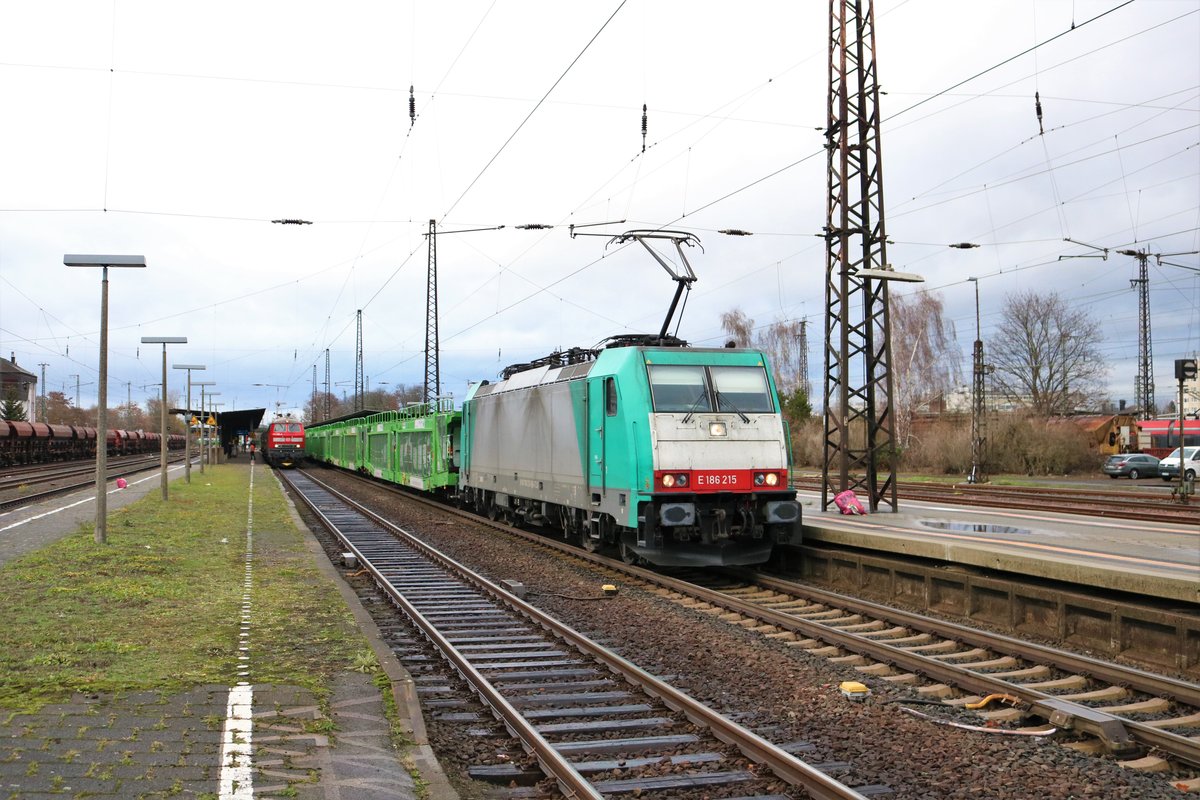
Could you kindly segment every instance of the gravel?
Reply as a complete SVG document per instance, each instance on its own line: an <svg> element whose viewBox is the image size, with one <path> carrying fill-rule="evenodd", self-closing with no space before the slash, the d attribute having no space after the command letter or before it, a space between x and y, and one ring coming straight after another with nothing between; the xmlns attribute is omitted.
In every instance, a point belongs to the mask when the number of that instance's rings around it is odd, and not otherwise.
<svg viewBox="0 0 1200 800"><path fill-rule="evenodd" d="M810 764L849 762L849 768L834 774L850 786L885 784L893 789L896 800L1008 800L1087 798L1098 800L1177 800L1180 795L1163 776L1149 776L1122 769L1114 759L1082 756L1051 740L966 731L909 716L890 700L911 696L908 690L861 674L720 621L624 583L622 577L539 548L519 544L502 533L467 522L446 523L447 518L382 488L366 486L350 477L325 469L317 477L382 511L384 515L492 580L515 579L527 585L528 601L615 650L628 659L777 744L804 741L814 746L801 755ZM836 688L843 679L866 683L874 694L863 702L848 701ZM951 712L922 704L913 708L966 723L978 723L968 712ZM616 583L619 595L600 600L604 583Z"/></svg>

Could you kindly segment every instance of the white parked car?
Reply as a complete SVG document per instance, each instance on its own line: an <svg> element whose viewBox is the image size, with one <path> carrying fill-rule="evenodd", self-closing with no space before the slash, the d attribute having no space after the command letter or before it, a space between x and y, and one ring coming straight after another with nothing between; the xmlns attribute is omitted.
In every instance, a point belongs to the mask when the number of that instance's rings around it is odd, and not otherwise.
<svg viewBox="0 0 1200 800"><path fill-rule="evenodd" d="M1185 480L1193 481L1200 472L1200 446L1184 446L1182 470ZM1178 481L1180 473L1180 448L1177 448L1159 462L1159 473L1164 481Z"/></svg>

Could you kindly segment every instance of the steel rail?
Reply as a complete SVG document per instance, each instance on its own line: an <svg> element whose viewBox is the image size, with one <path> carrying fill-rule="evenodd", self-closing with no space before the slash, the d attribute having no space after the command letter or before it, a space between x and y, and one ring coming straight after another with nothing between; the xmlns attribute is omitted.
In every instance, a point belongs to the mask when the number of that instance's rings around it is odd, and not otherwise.
<svg viewBox="0 0 1200 800"><path fill-rule="evenodd" d="M86 481L67 484L35 493L0 500L0 511L3 511L43 500L73 491L95 486L94 478ZM110 466L106 473L109 479L159 469L161 461L155 456L152 461L148 459L143 463L114 464L109 462ZM88 468L93 476L95 471L94 466ZM78 476L90 473L81 471ZM172 462L181 460L181 458L174 458Z"/></svg>
<svg viewBox="0 0 1200 800"><path fill-rule="evenodd" d="M590 552L540 534L500 524L382 484L372 484L414 501L512 535L516 535L607 568L622 571L643 581L715 604L788 630L835 643L847 650L978 694L1007 693L1020 697L1039 716L1058 719L1059 727L1070 727L1101 739L1114 751L1128 751L1132 740L1124 730L1115 730L1109 718L1098 719L1086 706L1056 701L1053 696L963 669L826 626L767 609L712 590ZM1161 693L1151 688L1141 690L1190 703L1197 686L1044 647L1045 651L1079 659L1079 670L1088 675L1116 672L1110 683L1127 686L1132 673L1143 675L1152 681L1163 681ZM846 602L881 609L880 615L931 632L946 631L946 638L1004 649L987 637L1004 637L848 597ZM1121 719L1118 724L1133 732L1137 741L1148 747L1160 750L1200 767L1200 742L1134 721ZM838 595L821 590L794 586L790 591L833 597ZM1008 640L1028 649L1041 647L1030 643ZM765 585L763 575L751 579Z"/></svg>
<svg viewBox="0 0 1200 800"><path fill-rule="evenodd" d="M359 565L368 571L377 585L421 631L442 654L526 750L534 755L543 771L554 779L567 797L579 800L603 800L603 798L579 772L547 742L528 720L524 718L466 658L381 572L366 554L361 551L289 475L283 475L284 479L329 532L358 559ZM416 538L310 475L300 472L309 480L344 504L399 538L404 543L446 568L453 562L421 544ZM467 574L454 569L455 574L465 578Z"/></svg>
<svg viewBox="0 0 1200 800"><path fill-rule="evenodd" d="M591 656L695 723L712 731L718 739L735 747L751 760L765 765L786 782L803 787L814 800L865 800L865 796L841 783L733 721L728 719L616 654L592 641L574 629L510 593L404 530L312 476L307 477L357 511L404 540L428 557L467 580L479 589L577 649ZM492 688L491 693L516 716L511 725L521 731L528 729L559 759L557 753ZM464 661L466 668L485 685L491 685ZM550 761L550 753L537 752L540 762L543 755Z"/></svg>
<svg viewBox="0 0 1200 800"><path fill-rule="evenodd" d="M946 484L900 483L897 488L902 499L926 502L936 502L973 507L997 507L1021 510L1046 511L1045 503L1048 498L1059 499L1053 510L1062 514L1097 516L1109 519L1135 519L1140 521L1174 523L1188 522L1195 512L1193 507L1178 504L1165 490L1160 496L1137 495L1131 492L1052 487L983 486L976 484ZM821 488L819 481L802 477L791 480L792 487L805 491L815 491Z"/></svg>
<svg viewBox="0 0 1200 800"><path fill-rule="evenodd" d="M876 641L777 611L713 590L630 566L630 571L656 584L788 630L833 643L845 650L981 694L1003 693L1013 695L1030 706L1030 711L1063 727L1083 731L1102 739L1114 752L1128 751L1134 740L1200 767L1200 742L1131 720L1092 711L1084 705L1057 700L1053 695L887 645L885 640ZM779 579L756 575L745 578L763 587L807 596L819 602L830 602L855 613L860 613L971 645L1016 654L1031 661L1048 662L1061 669L1097 677L1114 685L1119 685L1200 706L1200 686L1137 670L911 613L827 591L801 587Z"/></svg>
<svg viewBox="0 0 1200 800"><path fill-rule="evenodd" d="M1173 698L1189 705L1200 707L1200 685L1005 636L934 618L826 590L796 584L786 579L763 574L732 570L742 579L776 591L805 594L819 602L826 602L900 626L917 628L952 640L1019 656L1028 660L1047 663L1063 670L1091 676L1115 685L1119 685L1150 694Z"/></svg>
<svg viewBox="0 0 1200 800"><path fill-rule="evenodd" d="M0 490L6 490L15 487L66 479L74 476L87 474L94 475L95 469L94 460L86 461L56 462L28 465L23 469L10 470L0 474ZM159 465L159 456L155 454L130 456L112 459L109 463L114 467L129 467L139 465L143 463Z"/></svg>

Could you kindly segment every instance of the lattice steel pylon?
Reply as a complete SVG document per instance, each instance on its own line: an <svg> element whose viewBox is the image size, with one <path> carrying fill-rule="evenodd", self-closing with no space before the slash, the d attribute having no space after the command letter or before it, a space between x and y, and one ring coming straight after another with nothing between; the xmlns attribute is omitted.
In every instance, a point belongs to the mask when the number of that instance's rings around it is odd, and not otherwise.
<svg viewBox="0 0 1200 800"><path fill-rule="evenodd" d="M1130 280L1131 286L1136 285L1139 291L1139 329L1137 370L1135 377L1134 402L1142 419L1147 420L1154 419L1156 415L1154 396L1154 387L1151 328L1149 309L1149 291L1148 268L1149 253L1143 250L1127 250L1118 252L1136 257L1139 267L1139 278Z"/></svg>
<svg viewBox="0 0 1200 800"><path fill-rule="evenodd" d="M871 512L884 503L898 511L893 450L894 430L887 280L860 274L860 270L887 270L879 122L879 92L874 54L873 0L831 0L827 146L828 172L825 373L825 409L822 508L828 508L837 492L864 489Z"/></svg>
<svg viewBox="0 0 1200 800"><path fill-rule="evenodd" d="M331 412L331 401L330 390L331 386L330 379L330 352L327 347L325 350L325 365L324 386L323 419L329 419Z"/></svg>
<svg viewBox="0 0 1200 800"><path fill-rule="evenodd" d="M355 392L354 411L363 411L364 401L364 361L362 330L362 311L360 308L356 315L356 359Z"/></svg>
<svg viewBox="0 0 1200 800"><path fill-rule="evenodd" d="M799 352L799 378L798 385L810 405L812 400L811 391L811 382L809 378L809 351L807 327L809 321L805 318L801 320L798 346Z"/></svg>
<svg viewBox="0 0 1200 800"><path fill-rule="evenodd" d="M1139 356L1137 374L1135 380L1135 400L1143 419L1154 419L1157 411L1154 398L1153 357L1150 321L1149 296L1148 261L1152 256L1158 265L1174 266L1195 271L1193 266L1164 261L1168 257L1197 254L1197 250L1166 253L1151 253L1145 250L1122 249L1115 252L1137 259L1139 264L1139 278L1130 282L1139 286Z"/></svg>
<svg viewBox="0 0 1200 800"><path fill-rule="evenodd" d="M436 221L432 218L429 222L428 243L427 299L427 318L425 342L425 365L424 402L429 403L434 401L440 394L439 342L438 327L437 292Z"/></svg>

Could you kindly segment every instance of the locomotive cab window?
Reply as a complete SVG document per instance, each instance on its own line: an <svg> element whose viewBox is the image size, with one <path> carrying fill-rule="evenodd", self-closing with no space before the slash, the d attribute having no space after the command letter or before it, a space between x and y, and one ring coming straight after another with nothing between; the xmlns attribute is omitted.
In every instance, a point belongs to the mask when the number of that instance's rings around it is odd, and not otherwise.
<svg viewBox="0 0 1200 800"><path fill-rule="evenodd" d="M726 366L713 366L710 370L718 410L748 413L772 413L774 409L769 387L764 369L760 367Z"/></svg>
<svg viewBox="0 0 1200 800"><path fill-rule="evenodd" d="M618 409L618 405L615 378L609 377L605 381L605 398L606 412L607 416L616 416Z"/></svg>
<svg viewBox="0 0 1200 800"><path fill-rule="evenodd" d="M695 365L653 365L648 367L648 373L654 408L655 412L712 412L704 366Z"/></svg>
<svg viewBox="0 0 1200 800"><path fill-rule="evenodd" d="M719 412L742 413L773 413L775 409L764 367L758 366L651 365L648 369L649 378L655 411L693 414Z"/></svg>

